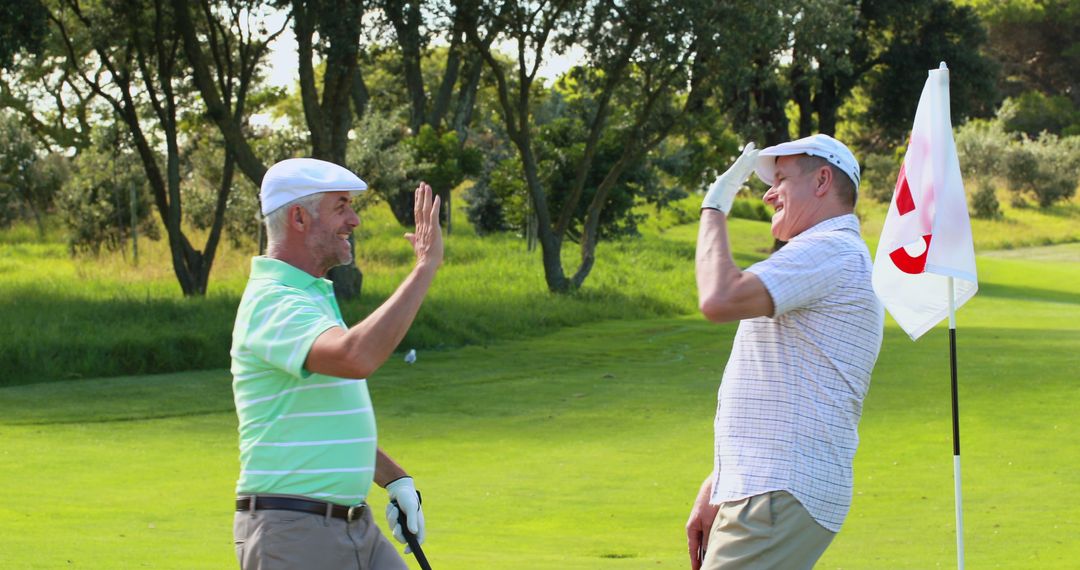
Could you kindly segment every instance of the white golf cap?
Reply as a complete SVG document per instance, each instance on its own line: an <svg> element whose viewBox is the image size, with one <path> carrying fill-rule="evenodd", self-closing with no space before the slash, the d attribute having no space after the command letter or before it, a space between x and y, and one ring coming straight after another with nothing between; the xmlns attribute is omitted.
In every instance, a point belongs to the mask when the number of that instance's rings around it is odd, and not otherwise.
<svg viewBox="0 0 1080 570"><path fill-rule="evenodd" d="M296 158L284 160L275 164L268 169L263 178L260 191L261 211L264 216L292 201L312 194L336 191L346 191L354 195L367 189L367 184L352 172L341 166L330 162L309 158Z"/></svg>
<svg viewBox="0 0 1080 570"><path fill-rule="evenodd" d="M825 134L816 134L811 136L765 148L759 152L755 169L758 176L762 181L772 186L774 178L776 157L803 154L820 157L825 159L848 175L852 180L857 192L860 182L860 167L852 152L843 143Z"/></svg>

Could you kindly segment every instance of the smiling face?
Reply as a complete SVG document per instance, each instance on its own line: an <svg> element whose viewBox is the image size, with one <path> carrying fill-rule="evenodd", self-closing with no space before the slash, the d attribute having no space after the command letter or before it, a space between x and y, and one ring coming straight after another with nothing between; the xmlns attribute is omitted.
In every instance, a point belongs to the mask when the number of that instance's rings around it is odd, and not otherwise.
<svg viewBox="0 0 1080 570"><path fill-rule="evenodd" d="M310 230L305 235L304 242L313 259L316 268L320 271L319 275L325 274L330 268L352 262L353 257L348 239L353 229L359 225L359 218L352 208L349 192L324 192L317 208L317 215L312 217Z"/></svg>
<svg viewBox="0 0 1080 570"><path fill-rule="evenodd" d="M782 241L787 241L821 221L821 215L825 202L824 197L832 175L827 166L804 168L805 162L801 160L806 155L778 156L775 165L774 183L763 197L764 202L775 209L771 227L773 236Z"/></svg>

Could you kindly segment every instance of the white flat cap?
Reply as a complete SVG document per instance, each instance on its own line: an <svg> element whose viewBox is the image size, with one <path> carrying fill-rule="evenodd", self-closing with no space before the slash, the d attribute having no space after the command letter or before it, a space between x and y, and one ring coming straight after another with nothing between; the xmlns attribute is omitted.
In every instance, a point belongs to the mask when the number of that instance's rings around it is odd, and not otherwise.
<svg viewBox="0 0 1080 570"><path fill-rule="evenodd" d="M852 180L857 192L860 182L860 167L852 152L842 143L834 138L824 134L817 134L811 136L762 149L758 155L755 171L760 179L771 186L774 179L776 157L804 154L823 158L847 174Z"/></svg>
<svg viewBox="0 0 1080 570"><path fill-rule="evenodd" d="M296 158L284 160L275 164L268 169L263 178L260 191L261 211L264 216L296 199L318 193L337 191L347 191L354 195L367 189L367 184L352 172L341 166L330 162L309 158Z"/></svg>

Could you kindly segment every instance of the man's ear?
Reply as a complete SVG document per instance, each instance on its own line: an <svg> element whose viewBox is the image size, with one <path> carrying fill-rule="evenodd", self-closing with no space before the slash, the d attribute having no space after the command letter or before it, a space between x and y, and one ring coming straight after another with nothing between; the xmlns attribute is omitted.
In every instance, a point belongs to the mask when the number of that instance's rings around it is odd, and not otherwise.
<svg viewBox="0 0 1080 570"><path fill-rule="evenodd" d="M820 197L824 196L825 194L832 185L833 173L831 168L827 166L823 166L818 169L814 181L816 185L815 192L815 196Z"/></svg>
<svg viewBox="0 0 1080 570"><path fill-rule="evenodd" d="M298 231L304 231L306 228L309 215L307 211L300 205L292 205L288 214L288 218L289 226Z"/></svg>

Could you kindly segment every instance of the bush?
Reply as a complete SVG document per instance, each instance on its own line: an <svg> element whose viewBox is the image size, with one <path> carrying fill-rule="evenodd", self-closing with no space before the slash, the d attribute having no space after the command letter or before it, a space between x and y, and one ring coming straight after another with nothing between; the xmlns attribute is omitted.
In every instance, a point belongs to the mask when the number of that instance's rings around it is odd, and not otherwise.
<svg viewBox="0 0 1080 570"><path fill-rule="evenodd" d="M735 199L728 217L738 218L756 221L767 221L771 220L771 214L763 201L755 199Z"/></svg>
<svg viewBox="0 0 1080 570"><path fill-rule="evenodd" d="M880 203L889 203L892 198L901 162L895 157L884 154L867 154L863 160L859 192L863 197L868 198Z"/></svg>
<svg viewBox="0 0 1080 570"><path fill-rule="evenodd" d="M1014 194L1013 204L1022 204L1024 196L1029 195L1035 199L1040 207L1048 207L1059 201L1070 199L1075 193L1080 174L1080 141L1075 137L1061 138L1053 134L1045 133L1036 140L1025 138L1012 144L1006 154L1005 172L1009 188Z"/></svg>
<svg viewBox="0 0 1080 570"><path fill-rule="evenodd" d="M484 173L465 195L467 217L477 233L481 235L510 230L521 232L526 231L531 213L528 191L521 172L521 161L515 157L499 160L487 159Z"/></svg>
<svg viewBox="0 0 1080 570"><path fill-rule="evenodd" d="M116 155L97 146L85 148L75 159L72 176L63 187L57 199L57 206L63 221L69 230L68 246L72 252L88 252L98 254L102 247L112 252L123 248L131 235L132 207L131 191L135 190L136 227L138 234L153 240L160 239L160 233L151 213L151 203L142 164L138 158L129 152L122 152Z"/></svg>
<svg viewBox="0 0 1080 570"><path fill-rule="evenodd" d="M44 231L43 218L52 207L59 189L69 175L68 158L58 153L42 153L32 135L15 117L6 113L0 113L0 228L4 228L18 220L34 218L40 236Z"/></svg>
<svg viewBox="0 0 1080 570"><path fill-rule="evenodd" d="M466 203L466 213L468 221L473 225L474 229L478 235L485 235L509 230L510 228L506 221L506 217L503 208L503 202L495 191L484 179L472 185L466 192L464 196Z"/></svg>
<svg viewBox="0 0 1080 570"><path fill-rule="evenodd" d="M972 215L977 218L984 219L1000 219L1002 215L994 186L988 180L984 179L979 183L977 192L972 196Z"/></svg>
<svg viewBox="0 0 1080 570"><path fill-rule="evenodd" d="M238 247L252 243L260 233L259 225L261 221L257 191L241 173L237 172L233 179L233 187L227 199L223 223L223 232L233 246ZM209 184L186 184L182 189L183 196L184 214L193 227L200 229L209 229L212 225L217 199L218 187Z"/></svg>
<svg viewBox="0 0 1080 570"><path fill-rule="evenodd" d="M1015 140L1006 133L999 120L971 120L956 129L954 138L961 168L964 178L989 178L1005 175L1006 156Z"/></svg>

